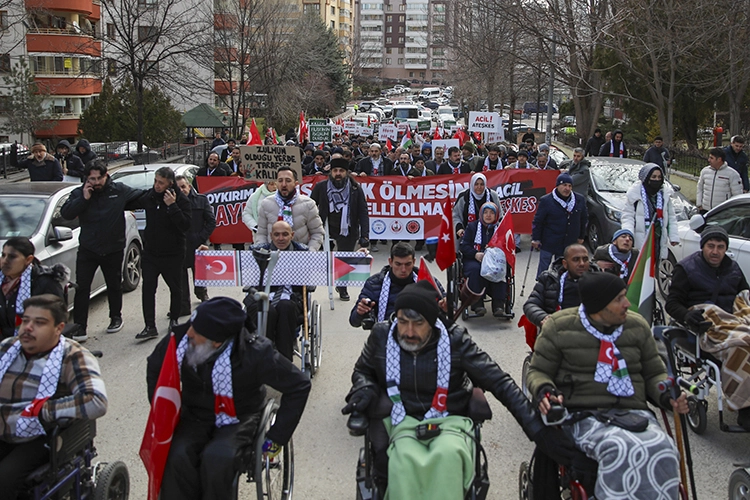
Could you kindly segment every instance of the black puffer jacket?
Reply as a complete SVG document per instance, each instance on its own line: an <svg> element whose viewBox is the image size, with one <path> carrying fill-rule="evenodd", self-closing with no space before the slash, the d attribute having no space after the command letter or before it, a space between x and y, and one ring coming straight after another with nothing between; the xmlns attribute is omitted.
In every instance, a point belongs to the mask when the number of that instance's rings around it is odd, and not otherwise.
<svg viewBox="0 0 750 500"><path fill-rule="evenodd" d="M191 207L191 227L187 234L186 251L186 263L192 262L195 250L201 245L206 243L216 226L216 221L213 209L206 196L198 193L192 188L188 197Z"/></svg>
<svg viewBox="0 0 750 500"><path fill-rule="evenodd" d="M533 323L539 326L544 318L557 310L560 290L560 277L565 271L561 257L552 262L551 268L545 271L539 276L532 292L523 307L524 314ZM581 304L577 289L577 284L571 280L566 280L566 289L563 295L563 304L565 308L576 307ZM591 262L589 272L600 272L599 268Z"/></svg>
<svg viewBox="0 0 750 500"><path fill-rule="evenodd" d="M505 372L483 351L477 346L463 327L455 325L449 329L451 349L451 370L447 401L448 414L466 415L474 386L490 392L509 410L531 439L544 425L536 410L518 387L510 375ZM408 415L421 420L429 409L437 386L437 335L433 334L432 338L424 348L415 354L401 351L400 394ZM386 321L375 325L355 366L352 378L353 386L347 398L355 391L364 387L370 387L378 391L386 391L386 344L390 326Z"/></svg>
<svg viewBox="0 0 750 500"><path fill-rule="evenodd" d="M51 267L43 266L35 258L32 263L31 280L31 296L35 296L45 294L52 294L64 299L64 287L70 279L70 272L63 264L57 264ZM11 337L15 334L16 310L16 302L18 289L16 289L8 298L0 292L0 339Z"/></svg>
<svg viewBox="0 0 750 500"><path fill-rule="evenodd" d="M232 380L235 408L239 420L243 422L262 410L266 399L266 384L283 394L274 424L267 434L267 438L279 444L286 444L291 437L303 413L311 386L310 379L275 350L270 340L250 333L243 327L230 355L232 370ZM212 375L213 366L221 351L217 351L205 362L193 369L184 361L181 370L182 392L181 420L200 422L212 427L215 421ZM152 399L170 338L169 334L161 340L147 360L147 383L149 403ZM189 327L188 323L174 327L175 339L178 345Z"/></svg>
<svg viewBox="0 0 750 500"><path fill-rule="evenodd" d="M90 161L97 159L97 154L92 151L89 141L85 139L80 139L77 144L74 152L72 153L80 158L84 166ZM78 149L82 147L85 149L83 153Z"/></svg>

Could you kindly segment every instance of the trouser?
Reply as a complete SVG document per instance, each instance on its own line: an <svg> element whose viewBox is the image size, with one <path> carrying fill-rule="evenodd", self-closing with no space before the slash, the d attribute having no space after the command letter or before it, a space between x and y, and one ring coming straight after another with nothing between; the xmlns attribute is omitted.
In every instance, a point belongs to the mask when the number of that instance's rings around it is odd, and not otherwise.
<svg viewBox="0 0 750 500"><path fill-rule="evenodd" d="M106 283L110 318L121 317L122 301L122 270L124 250L103 255L79 247L76 262L76 281L77 287L74 297L74 320L85 332L87 327L91 289L92 282L97 268L101 268Z"/></svg>
<svg viewBox="0 0 750 500"><path fill-rule="evenodd" d="M195 278L195 258L193 253L192 258L187 256L184 264L181 276L181 304L180 311L182 316L189 314L191 310L190 293L190 282L188 273L188 269L192 270L193 281ZM194 286L194 293L196 297L201 298L202 294L206 292L206 287L198 286Z"/></svg>
<svg viewBox="0 0 750 500"><path fill-rule="evenodd" d="M155 298L158 282L158 277L161 275L168 286L170 291L170 318L177 319L180 314L182 282L181 277L183 270L183 260L176 256L154 256L144 251L142 263L143 282L142 295L142 303L143 315L146 326L155 327Z"/></svg>
<svg viewBox="0 0 750 500"><path fill-rule="evenodd" d="M354 250L359 238L357 232L350 228L350 234L346 236L339 235L335 237L335 242L336 243L332 242L331 247L331 251L333 251L334 244L337 251L346 252L350 252ZM347 292L347 287L336 287L337 293Z"/></svg>
<svg viewBox="0 0 750 500"><path fill-rule="evenodd" d="M234 476L238 468L237 457L239 450L247 444L236 438L241 425L231 425L217 428L213 425L183 420L178 425L173 436L163 477L160 497L165 500L179 499L184 500L216 500L229 499L233 497L232 487Z"/></svg>
<svg viewBox="0 0 750 500"><path fill-rule="evenodd" d="M476 294L479 294L484 288L488 294L492 297L492 304L493 310L504 305L506 300L507 290L507 282L493 282L481 277L481 263L473 259L469 260L465 260L463 266L463 275L467 278L469 289Z"/></svg>
<svg viewBox="0 0 750 500"><path fill-rule="evenodd" d="M550 264L555 256L552 252L549 252L542 249L540 251L540 255L536 278L538 278L541 273L545 271L549 268Z"/></svg>
<svg viewBox="0 0 750 500"><path fill-rule="evenodd" d="M301 307L296 300L281 300L276 304L270 303L268 315L268 328L265 334L275 345L277 351L291 361L293 360L293 355L296 336L296 330L300 323L299 318L302 311ZM258 303L248 294L244 300L249 323L253 325L257 322Z"/></svg>
<svg viewBox="0 0 750 500"><path fill-rule="evenodd" d="M29 442L18 444L14 444L0 441L0 489L2 498L8 500L15 500L27 476L37 468L49 461L49 451L45 446L47 442L47 437L39 437Z"/></svg>

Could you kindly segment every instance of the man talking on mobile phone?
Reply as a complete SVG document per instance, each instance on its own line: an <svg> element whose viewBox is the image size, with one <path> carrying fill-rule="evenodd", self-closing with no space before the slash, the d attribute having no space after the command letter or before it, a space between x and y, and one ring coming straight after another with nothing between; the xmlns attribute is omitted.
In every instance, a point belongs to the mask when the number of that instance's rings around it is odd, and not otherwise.
<svg viewBox="0 0 750 500"><path fill-rule="evenodd" d="M188 199L176 186L174 171L169 167L161 167L155 172L153 188L145 192L137 202L146 212L146 226L143 239L144 245L142 264L143 283L142 288L142 306L145 328L136 336L136 340L146 340L158 337L159 333L156 326L155 297L160 274L170 289L169 327L176 325L180 312L182 287L181 276L186 244L186 235L191 226L191 206Z"/></svg>

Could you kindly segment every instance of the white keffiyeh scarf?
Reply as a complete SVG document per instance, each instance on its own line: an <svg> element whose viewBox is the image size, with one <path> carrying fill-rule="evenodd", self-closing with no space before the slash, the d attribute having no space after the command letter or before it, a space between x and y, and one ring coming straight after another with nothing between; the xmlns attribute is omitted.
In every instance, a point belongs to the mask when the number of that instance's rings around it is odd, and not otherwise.
<svg viewBox="0 0 750 500"><path fill-rule="evenodd" d="M382 163L382 158L381 158L376 162L377 161L371 159L372 169L372 175L376 176L379 175L380 167Z"/></svg>
<svg viewBox="0 0 750 500"><path fill-rule="evenodd" d="M288 223L290 227L294 228L293 220L292 207L297 200L299 195L299 191L295 189L293 197L288 201L284 201L278 189L275 195L275 199L279 207L278 220L282 220Z"/></svg>
<svg viewBox="0 0 750 500"><path fill-rule="evenodd" d="M560 280L560 284L559 282L560 287L558 295L558 305L557 310L560 310L561 307L563 302L564 292L564 288L565 282L568 276L568 270L561 275Z"/></svg>
<svg viewBox="0 0 750 500"><path fill-rule="evenodd" d="M485 172L493 169L491 168L491 164L489 156L487 157L486 157L483 164L482 171ZM494 169L498 169L501 165L500 159L498 157L496 168Z"/></svg>
<svg viewBox="0 0 750 500"><path fill-rule="evenodd" d="M619 146L619 150L617 156L621 158L624 157L624 141L620 141ZM615 141L611 139L610 144L610 152L609 156L614 158L615 154L614 145Z"/></svg>
<svg viewBox="0 0 750 500"><path fill-rule="evenodd" d="M341 219L340 236L348 236L349 230L349 203L351 188L351 181L347 178L344 186L340 188L334 187L332 179L329 179L327 187L327 193L329 205L329 213L337 213L341 212Z"/></svg>
<svg viewBox="0 0 750 500"><path fill-rule="evenodd" d="M650 212L650 207L647 193L645 187L641 184L641 195L644 211L645 227L649 228L652 222L652 215ZM663 208L664 204L663 193L660 189L656 195L656 213L655 219L658 220L663 228Z"/></svg>
<svg viewBox="0 0 750 500"><path fill-rule="evenodd" d="M437 388L432 401L432 405L425 415L425 419L448 417L447 406L447 400L451 366L450 338L446 328L439 318L434 326L439 330L440 335L437 346ZM392 425L396 426L403 421L406 415L406 411L400 395L401 350L395 338L397 323L393 322L389 331L386 348L386 380L388 397L392 401L391 420Z"/></svg>
<svg viewBox="0 0 750 500"><path fill-rule="evenodd" d="M449 160L448 159L447 164L451 169L453 174L460 174L460 169L463 162L461 161L455 166L453 166L453 163Z"/></svg>
<svg viewBox="0 0 750 500"><path fill-rule="evenodd" d="M56 393L62 366L63 356L66 345L66 340L65 336L60 336L58 343L50 353L44 366L35 398L23 411L16 422L16 436L26 438L47 435L38 417L44 403ZM0 382L11 365L21 352L21 342L16 340L0 360Z"/></svg>
<svg viewBox="0 0 750 500"><path fill-rule="evenodd" d="M608 251L610 256L616 264L620 265L620 271L619 278L624 279L628 277L629 271L628 266L629 260L632 254L631 252L628 252L628 258L623 261L618 258L614 253L612 249L615 245L609 245Z"/></svg>
<svg viewBox="0 0 750 500"><path fill-rule="evenodd" d="M33 265L29 265L20 276L16 298L15 308L16 316L16 335L18 330L19 320L24 311L23 302L31 296L31 277ZM0 274L0 284L4 281L5 277L1 271Z"/></svg>
<svg viewBox="0 0 750 500"><path fill-rule="evenodd" d="M585 308L582 303L579 307L579 316L586 331L600 341L600 349L594 377L596 382L608 384L607 391L612 394L619 397L629 397L634 395L635 391L624 359L616 345L618 339L624 330L621 324L611 335L605 335L592 326L585 312Z"/></svg>
<svg viewBox="0 0 750 500"><path fill-rule="evenodd" d="M233 395L233 383L231 362L230 358L234 342L232 339L226 346L216 359L212 371L212 384L215 400L215 424L218 428L239 423L236 412ZM188 337L186 334L181 340L177 348L177 365L181 367L188 347Z"/></svg>
<svg viewBox="0 0 750 500"><path fill-rule="evenodd" d="M384 278L379 297L378 302L378 322L386 321L385 320L386 311L390 292L391 280L391 274L389 271ZM413 272L412 275L413 280L416 284L417 278L417 274Z"/></svg>
<svg viewBox="0 0 750 500"><path fill-rule="evenodd" d="M553 189L552 193L553 197L569 214L573 212L575 205L575 198L574 193L570 193L570 198L567 202L560 198L557 194L557 189Z"/></svg>

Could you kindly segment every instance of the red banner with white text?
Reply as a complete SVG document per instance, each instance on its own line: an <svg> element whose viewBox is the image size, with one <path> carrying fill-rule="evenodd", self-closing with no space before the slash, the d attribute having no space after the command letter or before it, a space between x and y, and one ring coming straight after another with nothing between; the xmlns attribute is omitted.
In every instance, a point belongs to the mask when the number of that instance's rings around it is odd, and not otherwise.
<svg viewBox="0 0 750 500"><path fill-rule="evenodd" d="M438 235L442 212L441 205L446 198L450 198L455 202L456 196L469 187L471 174L420 177L412 179L400 176L370 177L357 177L365 195L370 217L370 239L383 239L418 240ZM510 210L513 220L513 226L518 233L529 234L539 199L553 189L558 172L553 170L538 170L511 169L485 172L488 187L496 191L505 210ZM261 183L236 177L198 177L199 192L206 195L214 210L217 224L211 238L212 243L239 243L252 241L252 232L242 223L242 213L247 199ZM309 196L314 185L328 177L320 175L304 177L299 188L301 193Z"/></svg>

